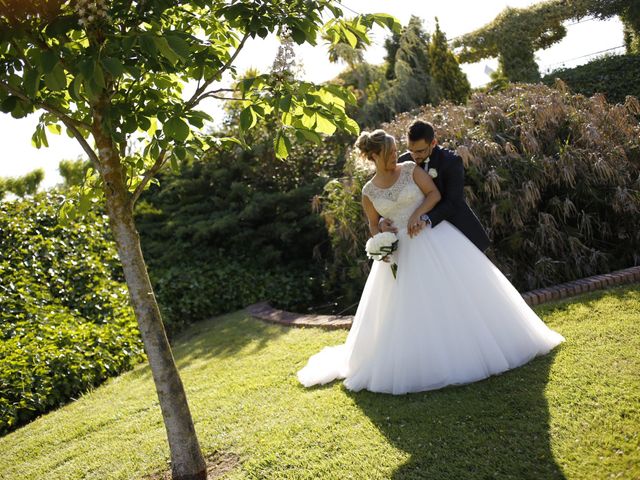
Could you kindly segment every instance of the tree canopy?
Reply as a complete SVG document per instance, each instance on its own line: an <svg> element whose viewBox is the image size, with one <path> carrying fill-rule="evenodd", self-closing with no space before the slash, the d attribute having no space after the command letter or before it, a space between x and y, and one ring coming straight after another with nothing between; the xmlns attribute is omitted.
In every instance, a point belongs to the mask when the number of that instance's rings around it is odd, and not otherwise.
<svg viewBox="0 0 640 480"><path fill-rule="evenodd" d="M331 134L338 129L358 134L358 124L345 113L346 104L356 101L351 93L335 85L317 85L292 78L285 70L242 79L230 87L220 86L225 74L238 78L235 60L249 39L275 34L299 43L316 44L318 37L329 39L332 44L346 43L355 48L369 42L367 31L374 23L397 29L398 21L387 14L368 14L345 19L337 1L327 0L294 0L286 3L270 0L213 1L197 0L35 0L26 4L15 0L1 0L0 5L0 109L18 118L43 109L33 139L35 146L47 146L46 131L61 133L63 129L80 143L91 162L93 172L80 190L79 211L88 210L98 194L103 199L156 387L171 452L172 474L175 479L205 479L207 474L184 389L173 358L141 249L132 211L137 199L167 162L176 167L188 157L204 154L214 144L237 143L246 147L242 134L267 118L277 129L272 142L276 157L287 158L293 137L320 142L322 134ZM206 139L198 133L212 117L197 107L207 98L232 98L243 103L238 136ZM67 217L77 210L66 208Z"/></svg>
<svg viewBox="0 0 640 480"><path fill-rule="evenodd" d="M534 56L536 50L547 48L564 38L568 32L563 24L566 20L579 19L591 15L601 18L608 18L618 14L625 25L625 37L628 51L637 50L640 36L640 3L621 0L580 0L568 2L564 0L547 0L525 8L506 8L490 23L463 36L454 42L454 46L461 48L459 58L463 63L476 62L484 58L499 57L500 73L512 81L537 81L541 78Z"/></svg>

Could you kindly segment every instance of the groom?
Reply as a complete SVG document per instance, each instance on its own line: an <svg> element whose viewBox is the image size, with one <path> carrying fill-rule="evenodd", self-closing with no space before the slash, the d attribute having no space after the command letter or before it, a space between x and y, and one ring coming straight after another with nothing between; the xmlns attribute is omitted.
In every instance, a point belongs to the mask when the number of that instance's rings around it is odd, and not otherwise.
<svg viewBox="0 0 640 480"><path fill-rule="evenodd" d="M398 162L413 161L431 176L442 196L441 201L430 211L420 217L421 221L419 225L413 226L412 230L416 233L428 225L432 228L438 225L441 221L446 220L457 228L473 243L483 252L488 248L490 241L478 218L467 204L464 198L464 169L461 157L452 152L437 145L434 128L430 123L419 120L415 120L410 126L408 132L408 151L399 157ZM397 231L390 220L381 218L379 224L381 231Z"/></svg>

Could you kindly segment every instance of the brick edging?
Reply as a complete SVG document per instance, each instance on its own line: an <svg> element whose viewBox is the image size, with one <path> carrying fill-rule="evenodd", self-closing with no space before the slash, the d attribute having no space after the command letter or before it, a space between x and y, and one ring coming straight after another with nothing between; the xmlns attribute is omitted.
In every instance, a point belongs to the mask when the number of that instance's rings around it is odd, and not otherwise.
<svg viewBox="0 0 640 480"><path fill-rule="evenodd" d="M522 297L528 305L533 306L578 295L582 293L604 289L613 286L636 282L640 282L640 265L602 275L598 275L528 292L523 293ZM275 309L266 302L262 302L247 307L246 311L255 318L266 321L285 325L301 327L319 327L329 329L350 328L354 316L302 314Z"/></svg>
<svg viewBox="0 0 640 480"><path fill-rule="evenodd" d="M613 286L636 282L640 282L640 266L629 268L612 272L607 274L598 275L565 283L550 287L534 290L522 294L524 300L531 306L537 305L551 301L567 298L578 295L582 293L603 289Z"/></svg>

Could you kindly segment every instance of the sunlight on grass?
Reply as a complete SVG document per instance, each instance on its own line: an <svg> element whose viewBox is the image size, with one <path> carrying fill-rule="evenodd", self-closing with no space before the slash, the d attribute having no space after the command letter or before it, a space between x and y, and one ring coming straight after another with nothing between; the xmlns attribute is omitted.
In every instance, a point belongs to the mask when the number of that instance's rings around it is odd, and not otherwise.
<svg viewBox="0 0 640 480"><path fill-rule="evenodd" d="M343 342L347 332L289 328L258 322L239 312L197 324L176 340L174 351L186 388L204 455L217 451L238 454L241 463L223 478L423 479L549 479L640 478L639 436L640 407L640 293L637 284L537 308L544 321L568 339L557 350L522 367L475 384L403 396L348 392L340 382L308 390L298 385L295 375L310 355L324 346ZM162 471L167 468L168 452L163 425L149 369L144 364L69 404L0 439L0 479L131 479Z"/></svg>

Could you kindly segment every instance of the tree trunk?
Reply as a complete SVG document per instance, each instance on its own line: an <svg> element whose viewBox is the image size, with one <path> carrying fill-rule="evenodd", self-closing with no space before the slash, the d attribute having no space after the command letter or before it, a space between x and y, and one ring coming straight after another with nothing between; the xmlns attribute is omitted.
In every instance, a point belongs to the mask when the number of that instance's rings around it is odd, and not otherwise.
<svg viewBox="0 0 640 480"><path fill-rule="evenodd" d="M99 115L94 114L94 129L93 134L99 154L101 174L104 184L107 211L111 228L117 247L118 253L150 366L164 421L171 455L172 475L173 480L203 480L207 478L206 465L200 449L183 385L177 370L148 274L140 246L139 237L133 218L133 211L125 183L119 155L114 147L111 137L101 131Z"/></svg>

